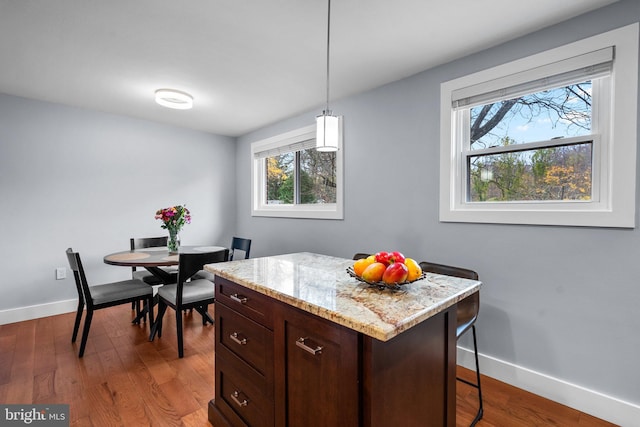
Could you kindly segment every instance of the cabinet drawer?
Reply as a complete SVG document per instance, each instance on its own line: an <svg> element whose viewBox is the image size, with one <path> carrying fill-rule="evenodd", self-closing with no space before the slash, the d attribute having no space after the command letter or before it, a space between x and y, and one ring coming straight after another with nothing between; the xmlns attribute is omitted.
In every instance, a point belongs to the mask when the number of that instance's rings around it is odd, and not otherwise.
<svg viewBox="0 0 640 427"><path fill-rule="evenodd" d="M237 373L243 376L254 390L265 395L270 399L273 399L273 367L271 361L266 370L266 376L257 371L242 359L222 345L216 347L215 356L215 366L217 371L219 367L221 371L232 369Z"/></svg>
<svg viewBox="0 0 640 427"><path fill-rule="evenodd" d="M223 363L223 366L216 369L217 373L216 382L219 387L219 394L216 398L222 400L226 406L232 410L243 422L252 427L260 427L273 426L274 422L273 409L273 402L264 395L252 387L246 376L238 372L229 365Z"/></svg>
<svg viewBox="0 0 640 427"><path fill-rule="evenodd" d="M217 325L216 332L216 348L222 346L240 358L263 376L267 376L271 367L273 359L273 333L255 322L241 315L221 304L216 305L216 321Z"/></svg>
<svg viewBox="0 0 640 427"><path fill-rule="evenodd" d="M269 298L257 292L234 283L217 275L215 278L215 299L236 311L268 328L272 330L272 303Z"/></svg>

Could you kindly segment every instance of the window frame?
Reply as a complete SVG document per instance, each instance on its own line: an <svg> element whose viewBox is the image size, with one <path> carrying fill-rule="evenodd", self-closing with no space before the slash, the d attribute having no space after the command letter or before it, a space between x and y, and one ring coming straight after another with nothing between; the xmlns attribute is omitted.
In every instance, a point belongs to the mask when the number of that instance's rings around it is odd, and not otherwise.
<svg viewBox="0 0 640 427"><path fill-rule="evenodd" d="M252 187L251 192L251 215L262 217L304 218L313 219L344 219L343 206L343 178L342 117L339 115L339 133L338 148L336 152L336 203L310 204L267 204L265 198L266 178L264 158L256 158L256 153L283 148L316 139L316 124L297 129L252 143L250 152L251 158Z"/></svg>
<svg viewBox="0 0 640 427"><path fill-rule="evenodd" d="M636 175L638 56L638 25L637 23L456 79L441 84L440 211L440 222L455 222L585 226L635 228L635 187ZM601 111L594 102L593 115L598 127L591 135L593 139L592 190L595 198L590 201L545 201L473 202L467 201L467 189L468 171L466 165L469 146L464 146L464 132L468 143L468 132L461 127L460 112L451 105L454 94L481 85L491 86L496 80L509 78L518 73L528 73L537 68L543 68L579 55L587 54L614 46L615 54L609 85L611 93L607 94L607 87L598 88L610 98L608 111Z"/></svg>

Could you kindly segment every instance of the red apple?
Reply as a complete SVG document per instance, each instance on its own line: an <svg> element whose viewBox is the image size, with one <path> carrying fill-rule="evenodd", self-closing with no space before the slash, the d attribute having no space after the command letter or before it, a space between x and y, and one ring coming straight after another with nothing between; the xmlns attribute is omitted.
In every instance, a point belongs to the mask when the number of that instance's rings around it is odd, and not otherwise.
<svg viewBox="0 0 640 427"><path fill-rule="evenodd" d="M375 254L376 263L377 262L381 263L387 266L390 264L390 253L389 253L385 251L382 251Z"/></svg>
<svg viewBox="0 0 640 427"><path fill-rule="evenodd" d="M401 253L396 251L389 253L389 257L390 263L404 263L405 259L405 256Z"/></svg>
<svg viewBox="0 0 640 427"><path fill-rule="evenodd" d="M386 284L398 284L403 283L406 281L409 271L406 265L402 263L396 262L388 266L384 272L382 279Z"/></svg>

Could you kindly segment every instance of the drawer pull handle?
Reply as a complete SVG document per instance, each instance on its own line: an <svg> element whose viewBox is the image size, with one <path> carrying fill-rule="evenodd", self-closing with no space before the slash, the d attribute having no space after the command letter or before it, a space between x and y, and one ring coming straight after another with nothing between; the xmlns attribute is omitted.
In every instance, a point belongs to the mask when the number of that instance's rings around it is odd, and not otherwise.
<svg viewBox="0 0 640 427"><path fill-rule="evenodd" d="M230 396L233 401L239 406L242 407L247 406L249 402L248 401L246 398L241 401L239 400L240 392L236 391L234 391Z"/></svg>
<svg viewBox="0 0 640 427"><path fill-rule="evenodd" d="M237 294L231 294L229 298L241 304L246 304L248 300L247 297L245 297L236 293Z"/></svg>
<svg viewBox="0 0 640 427"><path fill-rule="evenodd" d="M236 343L240 345L246 345L247 343L247 339L245 338L240 338L239 334L236 332L233 333L229 335L230 339L231 339Z"/></svg>
<svg viewBox="0 0 640 427"><path fill-rule="evenodd" d="M301 337L296 341L296 345L302 349L314 355L321 354L322 352L323 347L318 345L314 347L308 345L305 341L310 339L306 337Z"/></svg>

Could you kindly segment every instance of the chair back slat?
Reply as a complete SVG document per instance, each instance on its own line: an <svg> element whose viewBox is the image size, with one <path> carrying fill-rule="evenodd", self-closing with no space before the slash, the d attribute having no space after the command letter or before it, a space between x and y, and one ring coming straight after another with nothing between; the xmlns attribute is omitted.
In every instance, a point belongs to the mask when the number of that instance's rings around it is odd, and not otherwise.
<svg viewBox="0 0 640 427"><path fill-rule="evenodd" d="M182 305L182 300L183 288L188 280L199 271L203 270L204 265L219 262L225 262L229 260L229 249L225 249L214 252L192 253L184 253L179 255L179 263L177 287L176 302L177 307Z"/></svg>
<svg viewBox="0 0 640 427"><path fill-rule="evenodd" d="M478 315L480 302L480 293L476 292L457 303L457 324L459 328L466 327L458 332L458 336L462 333L474 322ZM419 263L423 271L474 280L479 280L477 272L469 269L441 264L426 262Z"/></svg>
<svg viewBox="0 0 640 427"><path fill-rule="evenodd" d="M73 252L72 248L68 248L66 252L70 268L73 272L79 299L83 299L88 307L93 308L93 303L89 287L82 264L79 253Z"/></svg>
<svg viewBox="0 0 640 427"><path fill-rule="evenodd" d="M233 237L229 257L229 261L232 261L234 259L235 251L236 249L243 251L245 255L244 259L248 259L250 257L251 239L242 238L238 237Z"/></svg>
<svg viewBox="0 0 640 427"><path fill-rule="evenodd" d="M428 262L423 261L419 263L423 271L431 272L436 274L440 274L463 278L474 280L478 280L478 274L474 271L469 269L447 265Z"/></svg>
<svg viewBox="0 0 640 427"><path fill-rule="evenodd" d="M167 246L168 236L161 237L141 238L130 238L130 249L132 250L150 248L160 247Z"/></svg>

